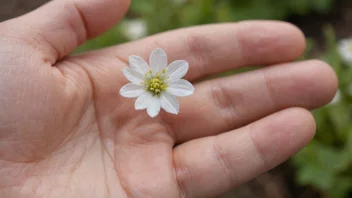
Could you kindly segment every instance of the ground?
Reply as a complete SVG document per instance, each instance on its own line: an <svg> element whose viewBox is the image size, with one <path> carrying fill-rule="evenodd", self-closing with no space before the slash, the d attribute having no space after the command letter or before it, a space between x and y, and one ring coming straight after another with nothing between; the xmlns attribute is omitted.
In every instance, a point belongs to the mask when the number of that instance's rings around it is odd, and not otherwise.
<svg viewBox="0 0 352 198"><path fill-rule="evenodd" d="M47 0L0 0L0 21L1 21L21 15L29 11L30 10L34 9L47 2L49 1Z"/></svg>
<svg viewBox="0 0 352 198"><path fill-rule="evenodd" d="M221 197L222 198L301 198L318 198L320 197L315 191L308 187L297 187L294 183L294 169L287 163L284 164L273 170L236 189L236 190ZM303 17L299 16L292 16L289 21L298 25L308 37L313 37L318 40L320 45L314 50L319 51L323 50L323 39L322 28L324 25L329 23L333 25L339 38L352 37L352 1L348 0L338 0L338 1L330 14L326 15L312 14L313 15ZM0 8L0 21L6 20L13 17L23 14L35 8L48 1L49 0L0 0L1 7Z"/></svg>

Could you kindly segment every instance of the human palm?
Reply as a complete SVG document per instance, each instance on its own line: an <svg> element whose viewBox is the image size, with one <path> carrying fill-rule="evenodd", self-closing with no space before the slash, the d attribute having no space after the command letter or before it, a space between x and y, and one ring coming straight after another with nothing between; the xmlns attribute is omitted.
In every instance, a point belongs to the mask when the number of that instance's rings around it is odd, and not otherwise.
<svg viewBox="0 0 352 198"><path fill-rule="evenodd" d="M249 180L281 163L308 143L314 133L315 127L314 121L307 109L316 108L327 103L336 91L336 76L329 66L319 61L311 61L288 63L298 57L304 49L304 36L293 26L280 22L257 21L196 27L164 33L141 40L105 49L74 56L67 55L87 39L98 35L114 24L126 11L129 2L122 0L101 1L97 0L56 0L29 14L0 24L0 197L207 197L214 197ZM127 65L128 55L139 55L146 59L151 51L158 47L165 49L170 61L181 59L189 61L190 67L186 79L195 83L195 92L192 96L180 99L180 114L173 115L163 112L155 118L150 118L146 112L133 110L133 100L119 96L119 90L127 81L120 70ZM204 81L200 80L220 72L251 65L273 65L258 70L232 76Z"/></svg>

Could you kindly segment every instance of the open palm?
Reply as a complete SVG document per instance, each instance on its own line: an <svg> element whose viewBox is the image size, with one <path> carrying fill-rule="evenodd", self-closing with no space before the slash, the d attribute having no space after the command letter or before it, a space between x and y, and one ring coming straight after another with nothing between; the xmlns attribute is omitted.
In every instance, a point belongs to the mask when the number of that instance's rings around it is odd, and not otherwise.
<svg viewBox="0 0 352 198"><path fill-rule="evenodd" d="M335 93L337 81L334 73L329 66L319 61L287 63L299 57L304 48L304 38L300 31L285 22L253 21L196 27L164 33L126 44L75 56L68 56L80 43L104 32L122 17L129 4L128 0L56 0L29 14L0 24L0 197L82 197L86 198L125 197L214 197L251 179L281 163L308 143L314 134L315 126L314 120L307 109L316 108L327 103ZM161 112L156 118L150 118L145 111L134 111L134 100L121 97L118 90L128 81L123 77L121 70L128 65L128 55L137 55L147 59L151 51L159 47L165 49L170 62L177 59L189 60L190 66L186 79L195 83L195 92L192 96L180 99L180 114L174 115ZM204 81L199 80L223 71L253 65L272 65L261 69L233 76Z"/></svg>

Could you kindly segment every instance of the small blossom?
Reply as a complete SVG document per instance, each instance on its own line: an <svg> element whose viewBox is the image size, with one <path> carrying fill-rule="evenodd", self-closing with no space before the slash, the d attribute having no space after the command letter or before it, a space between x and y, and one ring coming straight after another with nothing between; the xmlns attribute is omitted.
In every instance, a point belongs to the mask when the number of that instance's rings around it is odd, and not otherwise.
<svg viewBox="0 0 352 198"><path fill-rule="evenodd" d="M122 25L123 30L126 37L131 40L135 40L143 37L147 35L147 25L145 21L141 19L135 19L131 20L126 20Z"/></svg>
<svg viewBox="0 0 352 198"><path fill-rule="evenodd" d="M180 78L184 77L187 72L189 67L188 62L181 60L177 60L168 65L167 64L167 56L163 49L158 48L151 53L148 65L143 58L133 55L129 57L129 67L125 67L122 71L124 75L130 82L120 89L120 94L125 97L130 98L138 98L135 102L135 109L140 110L147 109L148 116L153 117L157 116L162 108L167 112L173 114L178 114L179 110L179 104L176 98L176 96L182 97L191 95L194 91L193 85L188 81Z"/></svg>
<svg viewBox="0 0 352 198"><path fill-rule="evenodd" d="M173 3L178 4L182 4L188 1L189 0L171 0Z"/></svg>
<svg viewBox="0 0 352 198"><path fill-rule="evenodd" d="M345 61L349 63L352 63L352 39L344 39L340 41L338 45L338 50L340 55L344 60Z"/></svg>

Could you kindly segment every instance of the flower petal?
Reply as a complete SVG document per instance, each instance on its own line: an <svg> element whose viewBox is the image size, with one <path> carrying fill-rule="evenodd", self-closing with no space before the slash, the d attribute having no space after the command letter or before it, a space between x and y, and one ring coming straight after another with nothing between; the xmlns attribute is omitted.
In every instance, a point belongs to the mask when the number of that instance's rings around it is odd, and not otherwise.
<svg viewBox="0 0 352 198"><path fill-rule="evenodd" d="M166 76L168 76L167 82L173 82L180 79L187 73L189 66L187 61L182 60L178 60L173 62L166 68Z"/></svg>
<svg viewBox="0 0 352 198"><path fill-rule="evenodd" d="M126 67L122 69L122 72L127 79L128 80L134 84L140 85L140 83L144 81L144 76L139 72L134 69L127 67Z"/></svg>
<svg viewBox="0 0 352 198"><path fill-rule="evenodd" d="M121 23L122 31L125 35L125 36L131 40L135 40L143 37L147 35L147 25L145 20L141 19L128 19L126 20L125 20Z"/></svg>
<svg viewBox="0 0 352 198"><path fill-rule="evenodd" d="M153 98L153 95L149 92L145 92L144 94L140 95L137 99L135 103L135 109L138 110L146 109L149 105L151 102Z"/></svg>
<svg viewBox="0 0 352 198"><path fill-rule="evenodd" d="M339 44L338 47L338 51L340 54L340 55L346 63L350 63L348 64L349 66L352 62L352 39L343 39L337 44Z"/></svg>
<svg viewBox="0 0 352 198"><path fill-rule="evenodd" d="M161 106L166 112L174 114L178 114L179 110L179 104L175 96L173 96L167 93L163 93L160 97L161 102Z"/></svg>
<svg viewBox="0 0 352 198"><path fill-rule="evenodd" d="M162 70L166 68L167 64L167 56L164 50L160 48L158 48L152 52L150 56L149 63L150 67L151 67L154 74L157 72L160 74L162 71Z"/></svg>
<svg viewBox="0 0 352 198"><path fill-rule="evenodd" d="M168 87L166 91L168 93L175 96L188 96L194 93L194 88L192 84L186 80L182 79L181 79L174 82L168 84Z"/></svg>
<svg viewBox="0 0 352 198"><path fill-rule="evenodd" d="M129 56L129 63L130 67L143 74L143 75L149 72L151 69L143 58L140 57L135 55L131 55L133 56Z"/></svg>
<svg viewBox="0 0 352 198"><path fill-rule="evenodd" d="M147 112L150 117L154 117L158 115L160 111L161 106L160 101L160 99L158 97L154 96L151 100L150 103L147 108Z"/></svg>
<svg viewBox="0 0 352 198"><path fill-rule="evenodd" d="M145 86L138 85L131 83L129 83L125 85L120 89L120 95L121 95L128 98L133 98L137 97L141 95L145 92L144 87Z"/></svg>

